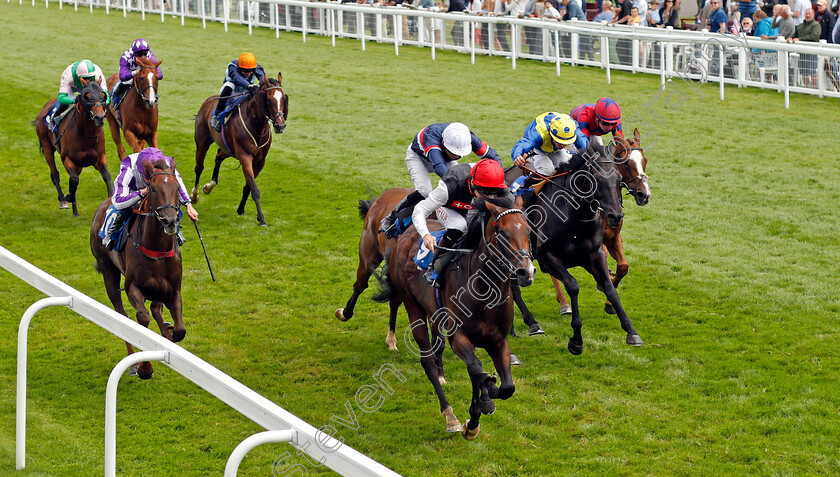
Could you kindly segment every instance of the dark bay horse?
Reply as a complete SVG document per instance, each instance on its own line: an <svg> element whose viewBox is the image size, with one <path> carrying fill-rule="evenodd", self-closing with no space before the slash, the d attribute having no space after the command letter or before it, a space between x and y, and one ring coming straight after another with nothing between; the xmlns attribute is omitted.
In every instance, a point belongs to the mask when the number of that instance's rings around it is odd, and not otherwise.
<svg viewBox="0 0 840 477"><path fill-rule="evenodd" d="M90 231L90 247L95 258L97 268L103 275L106 291L115 311L127 316L120 293L120 275L125 275L124 288L131 305L135 308L137 321L148 328L150 317L144 302L151 301L151 314L156 321L163 336L175 342L182 340L186 333L183 321L181 291L182 266L180 250L175 235L179 227L180 206L179 185L175 175L175 162L170 168L163 159L152 164L148 159L143 165L145 179L149 189L148 195L139 205L139 209L127 229L128 237L125 248L119 253L107 250L103 245L98 234L107 209L111 204L110 199L103 202L97 210ZM150 362L144 362L139 365L138 374L143 380L151 378L154 370ZM168 309L174 322L174 327L163 321L162 311L163 305ZM128 354L132 354L134 350L131 344L126 343Z"/></svg>
<svg viewBox="0 0 840 477"><path fill-rule="evenodd" d="M378 232L382 218L389 214L398 203L415 189L392 188L383 192L374 200L360 200L359 209L360 214L364 221L364 226L359 245L359 261L356 280L353 286L353 292L345 307L336 310L335 315L340 321L347 321L353 316L356 303L360 295L368 286L369 279L376 269L384 259L387 243L385 235ZM388 300L390 305L389 330L385 341L390 350L397 350L395 331L397 314L401 301L392 298ZM392 244L397 241L392 239Z"/></svg>
<svg viewBox="0 0 840 477"><path fill-rule="evenodd" d="M488 202L479 227L481 237L475 251L462 257L457 266L451 265L443 272L444 284L440 292L441 307L436 304L435 290L428 285L421 270L414 264L420 238L413 226L400 236L389 260L394 296L403 303L408 314L412 335L419 348L411 351L421 357L420 362L437 395L448 433L460 431L465 438L472 440L478 436L480 415L495 412L494 399L508 399L515 391L510 369L510 352L508 337L513 318L513 305L510 299L511 275L515 276L520 286L528 286L533 282L534 271L530 251L529 228L521 209L501 207ZM448 339L453 352L466 363L472 386L472 396L469 410L470 418L462 427L446 398L442 388L442 355L445 345L444 336ZM501 382L497 388L494 378L485 373L474 351L476 347L485 349L493 361Z"/></svg>
<svg viewBox="0 0 840 477"><path fill-rule="evenodd" d="M153 62L145 57L136 57L136 61L139 68L133 80L133 87L125 92L118 112L114 107L113 101L109 106L107 117L112 137L117 147L119 158L124 158L126 154L120 135L121 128L126 141L135 153L149 146L158 148L158 104L159 94L157 72L157 68L163 61ZM120 81L118 73L108 77L107 84L109 91Z"/></svg>
<svg viewBox="0 0 840 477"><path fill-rule="evenodd" d="M599 289L603 291L610 303L614 306L622 327L627 333L626 344L640 347L642 342L620 302L618 294L611 280L603 247L604 221L611 228L617 227L624 217L620 196L617 192L620 176L614 161L606 157L607 153L602 146L593 144L585 151L572 157L571 172L554 178L545 185L533 204L527 208L528 219L533 228L532 242L536 258L542 271L561 281L571 301L573 335L568 344L569 351L576 356L582 352L583 346L580 317L577 298L580 286L567 269L579 266L587 270L595 279ZM513 291L516 300L521 300L518 288L514 286Z"/></svg>
<svg viewBox="0 0 840 477"><path fill-rule="evenodd" d="M79 216L76 200L76 192L79 182L79 175L84 167L93 166L99 171L106 185L109 198L113 193L111 176L107 166L103 126L106 114L106 95L96 81L91 81L82 90L74 107L61 121L58 128L58 137L49 129L44 120L58 99L52 99L47 102L38 114L34 122L40 143L40 148L50 169L50 178L58 193L59 208L64 209L71 203L74 216ZM58 149L65 170L69 173L69 194L63 195L59 174L55 161L55 153Z"/></svg>
<svg viewBox="0 0 840 477"><path fill-rule="evenodd" d="M270 78L260 85L258 92L241 103L236 110L229 113L221 133L216 131L209 124L210 115L215 111L218 96L208 98L202 105L196 118L195 128L196 160L195 171L196 175L195 184L191 194L192 203L198 203L198 186L204 166L204 160L210 145L214 143L218 146L212 180L202 188L205 194L209 194L217 184L221 164L226 157L233 157L239 160L246 181L237 213L243 216L249 192L254 201L260 225L267 226L260 204L260 192L255 179L263 168L272 140L268 122L273 123L274 132L278 134L284 131L288 114L288 97L281 88L282 74L278 73L277 80ZM233 97L226 104L233 104Z"/></svg>

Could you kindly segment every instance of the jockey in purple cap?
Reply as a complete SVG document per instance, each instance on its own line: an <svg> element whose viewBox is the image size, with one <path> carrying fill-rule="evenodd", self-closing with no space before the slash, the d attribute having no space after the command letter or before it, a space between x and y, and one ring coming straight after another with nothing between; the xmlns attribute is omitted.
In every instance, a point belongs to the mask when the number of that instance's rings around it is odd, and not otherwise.
<svg viewBox="0 0 840 477"><path fill-rule="evenodd" d="M151 51L148 43L145 39L139 38L134 41L129 49L124 52L120 58L119 78L120 80L114 93L114 98L119 98L125 91L131 87L134 77L139 69L136 63L136 57L146 57L154 63L158 62L155 56ZM162 80L163 76L162 71L158 65L157 70L158 80Z"/></svg>
<svg viewBox="0 0 840 477"><path fill-rule="evenodd" d="M148 192L148 187L145 182L143 164L148 160L154 163L159 160L165 161L167 165L171 166L173 158L164 155L158 148L148 147L139 152L128 155L121 161L120 170L114 182L114 193L111 198L112 204L107 210L99 235L103 238L103 245L109 249L113 249L112 236L132 214L132 207L141 201ZM176 170L175 175L180 187L180 195L181 203L186 205L188 216L194 221L198 219L198 214L192 205L186 188L180 175ZM177 236L179 245L184 244L185 240L179 229Z"/></svg>

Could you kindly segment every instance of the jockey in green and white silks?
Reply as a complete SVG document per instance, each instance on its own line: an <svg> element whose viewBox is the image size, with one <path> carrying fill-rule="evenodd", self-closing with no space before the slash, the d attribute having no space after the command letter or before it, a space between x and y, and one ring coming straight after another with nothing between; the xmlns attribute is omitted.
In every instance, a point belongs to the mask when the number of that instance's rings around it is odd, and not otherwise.
<svg viewBox="0 0 840 477"><path fill-rule="evenodd" d="M53 115L48 118L50 129L54 128L54 118L59 116L70 107L69 106L76 103L76 97L87 84L92 80L98 82L107 98L107 86L103 72L99 67L89 60L85 59L68 66L61 75L58 97L59 106ZM106 102L110 102L110 97Z"/></svg>

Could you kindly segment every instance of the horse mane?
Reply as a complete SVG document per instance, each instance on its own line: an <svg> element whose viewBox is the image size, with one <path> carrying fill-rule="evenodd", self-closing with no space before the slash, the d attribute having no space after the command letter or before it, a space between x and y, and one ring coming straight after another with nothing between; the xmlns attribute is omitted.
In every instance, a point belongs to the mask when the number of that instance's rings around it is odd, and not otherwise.
<svg viewBox="0 0 840 477"><path fill-rule="evenodd" d="M148 57L135 57L136 64L142 66L155 66L155 62L151 61L152 60Z"/></svg>

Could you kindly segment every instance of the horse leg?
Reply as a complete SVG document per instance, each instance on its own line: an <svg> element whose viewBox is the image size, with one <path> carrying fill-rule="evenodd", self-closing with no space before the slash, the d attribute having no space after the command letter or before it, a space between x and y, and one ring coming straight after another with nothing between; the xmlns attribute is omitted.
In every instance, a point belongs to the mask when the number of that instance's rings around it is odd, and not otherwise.
<svg viewBox="0 0 840 477"><path fill-rule="evenodd" d="M79 176L81 169L76 167L71 161L69 157L64 160L65 168L70 176L69 179L69 193L65 197L66 201L72 204L73 215L77 217L79 216L76 200L76 192L79 182Z"/></svg>
<svg viewBox="0 0 840 477"><path fill-rule="evenodd" d="M152 302L150 309L152 316L155 320L160 330L162 336L168 340L172 341L172 325L164 322L162 312L163 306L163 302Z"/></svg>
<svg viewBox="0 0 840 477"><path fill-rule="evenodd" d="M612 236L610 241L607 241L605 236L604 246L612 257L616 262L616 269L615 274L611 274L611 281L616 289L623 277L628 273L629 265L624 254L622 239L619 233L617 233ZM615 308L612 305L607 299L604 309L606 313L612 314L616 314Z"/></svg>
<svg viewBox="0 0 840 477"><path fill-rule="evenodd" d="M205 194L210 194L218 183L220 169L221 165L225 158L229 157L220 147L217 151L212 177L210 182L204 185L203 190Z"/></svg>
<svg viewBox="0 0 840 477"><path fill-rule="evenodd" d="M353 292L345 307L336 310L335 314L338 319L342 321L346 321L352 318L357 300L363 291L367 288L370 277L379 264L383 259L380 251L378 242L375 237L371 237L371 234L365 231L362 236L359 247L359 263L357 269L357 276L353 286ZM247 186L243 191L243 201L247 199ZM389 349L394 349L389 345Z"/></svg>
<svg viewBox="0 0 840 477"><path fill-rule="evenodd" d="M121 161L125 156L125 150L120 133L120 126L115 116L110 107L106 109L107 111L106 117L108 121L111 134L112 138L115 143L117 148L118 156Z"/></svg>
<svg viewBox="0 0 840 477"><path fill-rule="evenodd" d="M409 319L412 335L419 348L406 344L412 352L420 357L421 365L434 388L439 401L441 413L446 418L446 432L460 432L461 424L454 413L446 398L440 382L436 364L433 356L438 347L445 347L445 341L436 341L433 350L430 338L425 313L422 308L413 297L408 297L404 303Z"/></svg>
<svg viewBox="0 0 840 477"><path fill-rule="evenodd" d="M107 165L107 161L104 153L98 160L95 166L99 172L102 178L106 185L107 192L109 197L113 196L113 186L111 174L108 170Z"/></svg>
<svg viewBox="0 0 840 477"><path fill-rule="evenodd" d="M261 197L260 191L256 183L256 179L264 166L265 162L263 157L263 160L255 161L253 165L253 175L250 182L251 194L256 206L258 220L261 226L267 226L261 207L260 197ZM248 181L248 175L246 175L246 184Z"/></svg>
<svg viewBox="0 0 840 477"><path fill-rule="evenodd" d="M193 203L197 203L199 199L198 188L200 180L200 177L204 169L204 162L206 154L212 142L205 138L201 138L197 132L195 137L196 149L195 159L196 163L194 170L196 176L194 186L191 192L190 198Z"/></svg>
<svg viewBox="0 0 840 477"><path fill-rule="evenodd" d="M571 313L571 308L568 303L567 299L563 291L562 282L552 276L552 282L555 289L556 300L560 305L560 309L559 313L562 315Z"/></svg>
<svg viewBox="0 0 840 477"><path fill-rule="evenodd" d="M184 339L186 334L185 326L183 321L182 302L180 287L174 292L170 303L166 304L174 323L174 328L172 334L172 341L177 343Z"/></svg>
<svg viewBox="0 0 840 477"><path fill-rule="evenodd" d="M390 350L397 351L397 341L395 335L395 328L399 307L402 302L398 297L390 300L389 307L390 305L389 330L386 339L386 343L389 349Z"/></svg>
<svg viewBox="0 0 840 477"><path fill-rule="evenodd" d="M120 287L121 272L111 262L107 256L97 256L97 265L103 276L107 295L115 311L127 317L128 316L123 305ZM134 353L134 348L129 342L125 342L127 349L127 354L130 355Z"/></svg>
<svg viewBox="0 0 840 477"><path fill-rule="evenodd" d="M55 154L56 150L49 140L45 140L41 139L41 143L46 161L50 169L50 178L57 191L58 196L58 200L60 203L59 208L63 209L70 208L63 193L60 183L60 175L55 162Z"/></svg>
<svg viewBox="0 0 840 477"><path fill-rule="evenodd" d="M612 304L615 309L620 321L622 329L627 332L626 343L632 346L641 346L643 342L634 328L632 322L626 313L622 306L617 292L610 279L605 255L599 250L590 256L589 270L606 295L607 300Z"/></svg>
<svg viewBox="0 0 840 477"><path fill-rule="evenodd" d="M543 334L544 331L540 324L536 321L534 315L530 311L522 298L520 286L518 284L517 280L511 280L511 295L516 305L521 312L524 323L529 326L529 335ZM511 326L510 334L515 336L513 324Z"/></svg>
<svg viewBox="0 0 840 477"><path fill-rule="evenodd" d="M152 134L150 140L149 139L149 144L151 147L158 148L158 134L156 129Z"/></svg>
<svg viewBox="0 0 840 477"><path fill-rule="evenodd" d="M481 361L477 358L474 351L474 347L467 337L462 333L456 333L452 339L451 344L454 353L466 363L467 369L472 385L472 395L469 410L470 418L461 429L461 433L464 438L468 440L472 440L476 439L479 433L480 417L482 413L490 414L496 410L491 398L481 403L482 387L485 377Z"/></svg>
<svg viewBox="0 0 840 477"><path fill-rule="evenodd" d="M540 266L546 270L551 276L560 280L569 296L572 314L571 325L573 329L573 337L569 339L568 348L573 355L581 355L583 348L583 344L581 331L582 325L580 317L578 303L579 285L575 278L570 274L563 264L561 260L549 252L540 260Z"/></svg>
<svg viewBox="0 0 840 477"><path fill-rule="evenodd" d="M130 129L124 129L123 134L127 143L132 149L134 153L142 151L142 148L134 131Z"/></svg>
<svg viewBox="0 0 840 477"><path fill-rule="evenodd" d="M131 304L136 309L136 319L141 326L148 328L150 321L150 314L145 305L145 298L140 290L132 284L126 286L126 294ZM150 379L153 374L153 367L151 363L147 361L141 362L138 368L138 376L142 379Z"/></svg>

